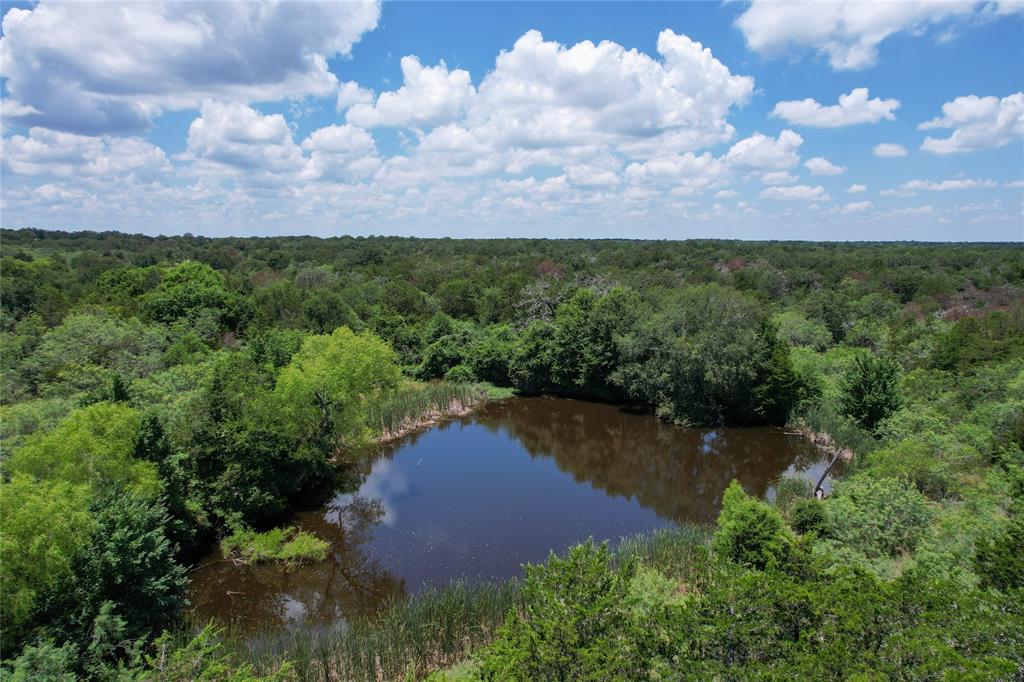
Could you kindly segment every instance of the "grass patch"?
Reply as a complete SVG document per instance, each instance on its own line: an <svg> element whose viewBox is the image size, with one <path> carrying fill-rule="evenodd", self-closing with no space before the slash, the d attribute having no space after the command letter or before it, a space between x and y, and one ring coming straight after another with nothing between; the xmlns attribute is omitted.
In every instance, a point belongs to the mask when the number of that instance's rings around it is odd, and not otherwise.
<svg viewBox="0 0 1024 682"><path fill-rule="evenodd" d="M514 397L518 394L515 388L509 387L496 386L485 382L478 385L486 394L489 400L502 400Z"/></svg>
<svg viewBox="0 0 1024 682"><path fill-rule="evenodd" d="M273 561L281 561L291 563L318 562L325 560L330 547L329 543L307 532L297 531L292 526L261 532L245 529L237 531L221 540L221 551L227 556L235 556L248 563L259 563Z"/></svg>

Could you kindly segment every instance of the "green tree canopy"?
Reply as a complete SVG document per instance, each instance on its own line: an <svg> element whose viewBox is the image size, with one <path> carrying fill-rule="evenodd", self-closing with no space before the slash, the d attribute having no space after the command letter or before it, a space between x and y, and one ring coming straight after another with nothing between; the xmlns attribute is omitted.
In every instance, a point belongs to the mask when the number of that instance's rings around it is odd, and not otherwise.
<svg viewBox="0 0 1024 682"><path fill-rule="evenodd" d="M6 482L0 483L3 511L0 518L0 561L3 567L3 588L0 592L0 617L4 623L2 640L5 645L23 635L23 627L32 611L39 593L72 575L72 562L77 553L89 543L95 523L89 512L90 494L88 486L64 481L37 481L27 474L16 473Z"/></svg>
<svg viewBox="0 0 1024 682"><path fill-rule="evenodd" d="M274 391L276 416L282 428L304 440L317 441L332 437L348 441L359 440L364 436L366 407L368 402L396 389L401 377L394 353L386 343L370 333L356 334L346 327L340 327L331 334L311 336L304 340L302 347L279 373Z"/></svg>
<svg viewBox="0 0 1024 682"><path fill-rule="evenodd" d="M901 400L900 391L900 369L898 364L890 358L864 352L856 357L854 363L844 375L841 400L843 411L866 429L874 430L881 421L899 408Z"/></svg>
<svg viewBox="0 0 1024 682"><path fill-rule="evenodd" d="M52 480L92 486L111 484L122 484L141 495L153 498L161 491L161 484L154 464L133 458L142 422L140 412L126 405L118 403L96 403L72 412L51 431L37 433L28 438L24 446L14 452L7 464L8 470L30 475L39 480Z"/></svg>

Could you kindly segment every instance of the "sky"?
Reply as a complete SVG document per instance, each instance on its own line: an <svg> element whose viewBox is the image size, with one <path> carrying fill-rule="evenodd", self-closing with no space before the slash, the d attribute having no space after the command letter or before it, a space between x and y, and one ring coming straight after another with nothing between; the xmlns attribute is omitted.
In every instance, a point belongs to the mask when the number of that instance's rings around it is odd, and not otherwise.
<svg viewBox="0 0 1024 682"><path fill-rule="evenodd" d="M932 2L928 0L695 2L113 2L5 2L0 33L0 222L2 226L204 235L402 235L463 237L694 238L968 241L1024 241L1024 1Z"/></svg>

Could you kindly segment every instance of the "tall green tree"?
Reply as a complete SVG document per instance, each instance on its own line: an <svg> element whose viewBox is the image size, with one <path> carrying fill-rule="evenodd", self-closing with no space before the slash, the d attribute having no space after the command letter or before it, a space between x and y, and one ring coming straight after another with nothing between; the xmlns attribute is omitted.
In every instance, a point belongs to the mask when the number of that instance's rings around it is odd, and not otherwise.
<svg viewBox="0 0 1024 682"><path fill-rule="evenodd" d="M369 333L356 334L346 327L340 327L331 334L307 337L288 365L279 372L274 390L274 404L278 412L275 417L284 430L305 441L318 442L333 439L338 441L357 442L366 435L365 415L367 403L397 389L401 375L394 352L380 339Z"/></svg>
<svg viewBox="0 0 1024 682"><path fill-rule="evenodd" d="M841 403L843 411L866 429L874 430L879 422L899 408L901 402L900 385L900 368L894 359L865 352L857 356L853 364L845 374L843 379Z"/></svg>

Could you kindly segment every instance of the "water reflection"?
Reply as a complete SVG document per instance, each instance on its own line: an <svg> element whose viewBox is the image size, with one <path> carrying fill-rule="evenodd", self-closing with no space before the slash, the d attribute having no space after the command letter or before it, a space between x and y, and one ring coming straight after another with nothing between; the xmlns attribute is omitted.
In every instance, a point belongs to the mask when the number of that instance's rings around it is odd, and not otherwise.
<svg viewBox="0 0 1024 682"><path fill-rule="evenodd" d="M505 431L518 440L533 457L553 457L561 470L571 474L576 482L587 483L611 495L634 499L661 517L675 522L710 523L718 516L722 493L732 479L740 479L748 493L761 496L769 492L771 484L782 474L813 476L821 459L809 442L772 427L754 428L683 429L606 405L538 397L528 411L514 401L493 406L478 421L489 429Z"/></svg>
<svg viewBox="0 0 1024 682"><path fill-rule="evenodd" d="M245 631L271 629L303 621L319 624L327 624L370 613L383 603L405 594L406 589L403 581L385 569L367 550L373 527L384 520L384 508L380 501L359 495L338 495L321 514L303 514L300 523L302 528L331 543L332 551L327 560L321 564L290 567L275 565L248 566L225 559L218 553L194 573L190 588L190 599L194 612L204 618L214 618Z"/></svg>
<svg viewBox="0 0 1024 682"><path fill-rule="evenodd" d="M394 597L459 577L505 577L517 574L522 562L542 560L550 549L558 551L586 537L611 538L681 522L709 523L717 516L722 492L734 477L753 495L771 494L771 482L784 472L814 476L820 464L814 450L803 440L772 428L695 430L670 426L614 406L556 399L532 398L498 402L467 418L405 439L360 463L357 489L339 492L321 510L298 515L297 525L332 543L332 555L324 564L298 567L236 565L215 555L193 575L191 597L196 613L252 631L303 622L327 625L373 611Z"/></svg>

